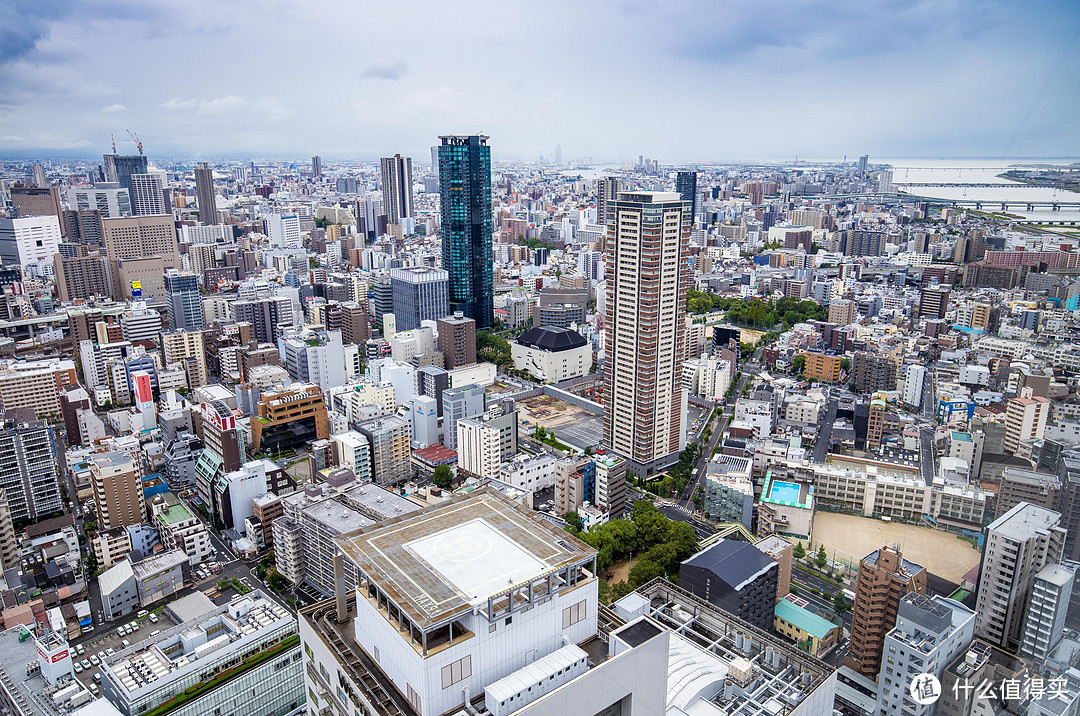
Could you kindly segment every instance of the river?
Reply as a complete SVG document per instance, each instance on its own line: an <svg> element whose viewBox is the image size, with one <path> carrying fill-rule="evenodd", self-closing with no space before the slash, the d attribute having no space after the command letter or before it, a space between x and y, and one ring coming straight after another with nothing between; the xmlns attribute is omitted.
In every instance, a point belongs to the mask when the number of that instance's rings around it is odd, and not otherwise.
<svg viewBox="0 0 1080 716"><path fill-rule="evenodd" d="M874 164L890 164L893 168L893 184L908 193L937 198L987 202L986 211L1000 211L1000 205L994 206L993 202L1011 201L1008 213L1042 221L1080 220L1080 208L1072 207L1054 211L1048 208L1027 211L1022 201L1049 201L1080 202L1080 193L1044 187L1015 186L1017 183L997 176L1011 169L1050 164L1067 165L1077 160L1063 158L1034 160L1000 159L871 159ZM1002 188L990 187L928 186L919 184L1002 184Z"/></svg>

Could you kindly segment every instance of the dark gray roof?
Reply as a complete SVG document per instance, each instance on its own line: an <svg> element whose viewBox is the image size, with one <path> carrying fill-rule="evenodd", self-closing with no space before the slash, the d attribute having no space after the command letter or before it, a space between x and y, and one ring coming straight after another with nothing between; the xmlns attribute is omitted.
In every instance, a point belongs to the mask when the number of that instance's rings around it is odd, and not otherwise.
<svg viewBox="0 0 1080 716"><path fill-rule="evenodd" d="M565 328L549 326L538 326L527 331L517 340L518 344L550 352L557 352L585 346L587 342L585 338L575 331Z"/></svg>
<svg viewBox="0 0 1080 716"><path fill-rule="evenodd" d="M737 590L773 565L778 564L751 544L729 539L722 539L714 545L686 560L682 564L709 570L733 588Z"/></svg>

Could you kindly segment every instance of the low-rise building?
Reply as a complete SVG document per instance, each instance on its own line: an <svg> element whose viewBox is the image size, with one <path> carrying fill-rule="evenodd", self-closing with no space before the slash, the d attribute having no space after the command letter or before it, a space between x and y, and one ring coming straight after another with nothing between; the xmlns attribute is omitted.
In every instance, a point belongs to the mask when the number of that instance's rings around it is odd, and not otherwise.
<svg viewBox="0 0 1080 716"><path fill-rule="evenodd" d="M838 644L841 627L809 610L801 607L786 599L779 599L776 603L774 610L773 628L776 633L793 641L798 647L819 658L828 654Z"/></svg>
<svg viewBox="0 0 1080 716"><path fill-rule="evenodd" d="M200 615L192 618L106 658L100 670L102 694L125 716L134 716L148 712L188 715L234 713L287 714L301 708L305 700L301 672L301 654L296 617L260 592L256 591L218 607L201 600L195 610Z"/></svg>
<svg viewBox="0 0 1080 716"><path fill-rule="evenodd" d="M180 550L185 552L191 565L202 563L214 551L209 534L201 520L194 515L170 493L164 493L155 496L150 502L151 520L158 532L161 543L166 550Z"/></svg>

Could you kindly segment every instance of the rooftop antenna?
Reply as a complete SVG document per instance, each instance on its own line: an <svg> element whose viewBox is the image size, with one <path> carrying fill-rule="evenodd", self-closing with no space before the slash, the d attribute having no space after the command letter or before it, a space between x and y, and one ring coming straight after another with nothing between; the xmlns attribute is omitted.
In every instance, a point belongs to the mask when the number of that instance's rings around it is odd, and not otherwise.
<svg viewBox="0 0 1080 716"><path fill-rule="evenodd" d="M115 156L116 150L115 137L113 133L111 131L110 135L112 142L112 152Z"/></svg>
<svg viewBox="0 0 1080 716"><path fill-rule="evenodd" d="M140 155L144 154L143 153L143 145L141 141L138 137L137 133L134 133L129 130L125 130L136 144Z"/></svg>

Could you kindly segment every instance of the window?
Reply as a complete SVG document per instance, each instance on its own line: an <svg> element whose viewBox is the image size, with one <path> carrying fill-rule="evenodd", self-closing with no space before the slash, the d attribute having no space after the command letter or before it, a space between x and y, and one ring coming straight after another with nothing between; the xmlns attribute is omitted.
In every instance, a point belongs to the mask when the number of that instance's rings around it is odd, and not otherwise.
<svg viewBox="0 0 1080 716"><path fill-rule="evenodd" d="M582 601L563 609L562 620L562 627L566 628L583 620L586 618L586 600Z"/></svg>
<svg viewBox="0 0 1080 716"><path fill-rule="evenodd" d="M447 688L471 676L471 654L442 668L442 688Z"/></svg>

